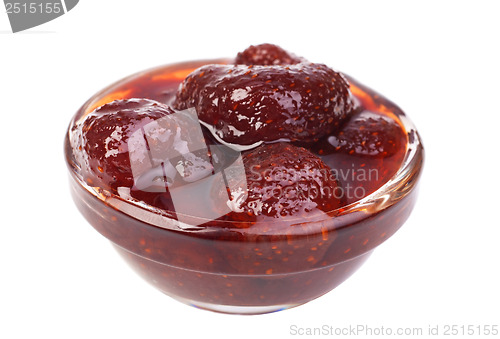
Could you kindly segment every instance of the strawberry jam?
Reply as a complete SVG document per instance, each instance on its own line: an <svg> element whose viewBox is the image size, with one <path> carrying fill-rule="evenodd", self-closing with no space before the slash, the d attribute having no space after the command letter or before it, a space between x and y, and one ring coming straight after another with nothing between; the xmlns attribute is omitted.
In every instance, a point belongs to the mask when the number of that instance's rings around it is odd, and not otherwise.
<svg viewBox="0 0 500 339"><path fill-rule="evenodd" d="M251 149L233 147L239 133L230 133L230 143L226 143L205 122L193 129L187 125L195 115L178 115L169 107L190 108L175 103L181 83L197 68L211 63L227 72L229 60L190 62L165 66L142 72L117 82L94 96L79 110L70 125L65 144L66 158L70 169L72 193L78 208L93 227L112 242L117 250L134 269L150 283L168 295L201 308L230 313L265 313L305 303L332 290L354 272L376 247L397 231L410 214L416 198L416 186L423 160L423 150L417 133L403 113L394 103L347 76L351 98L334 103L342 106L349 100L347 113L340 113L337 126L315 133L326 111L310 117L310 127L306 139L282 137L302 135L297 126L268 143L253 145ZM134 168L131 146L141 144L145 146L134 154L141 159L148 158L154 171ZM179 151L186 142L201 144L193 154ZM154 151L158 145L169 145L168 150L178 150L175 156L163 150ZM285 195L271 196L277 188L284 189ZM175 157L168 167L162 162L165 157ZM152 122L156 123L154 133L146 133ZM262 59L251 53L245 60ZM301 195L312 190L315 197ZM202 180L204 186L191 187ZM112 121L113 126L106 127L106 121ZM134 179L135 173L145 180ZM171 131L168 137L160 131ZM249 139L247 146L258 139ZM116 167L111 160L120 161Z"/></svg>

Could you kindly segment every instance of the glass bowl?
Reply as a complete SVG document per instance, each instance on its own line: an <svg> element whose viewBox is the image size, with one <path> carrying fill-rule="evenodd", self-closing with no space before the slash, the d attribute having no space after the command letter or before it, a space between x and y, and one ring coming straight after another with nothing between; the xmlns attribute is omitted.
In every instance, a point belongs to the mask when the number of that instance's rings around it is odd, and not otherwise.
<svg viewBox="0 0 500 339"><path fill-rule="evenodd" d="M393 235L403 224L411 213L417 197L417 187L423 164L423 149L419 135L412 123L396 105L350 77L352 95L370 111L390 116L405 129L407 137L406 153L398 160L400 164L387 182L370 194L341 208L324 214L321 218L294 220L272 227L266 222L246 228L227 224L222 220L211 220L191 215L174 214L129 198L125 195L111 193L98 187L92 187L83 180L74 145L74 126L97 107L117 99L148 98L167 103L171 102L178 85L192 70L209 63L228 63L226 59L179 63L159 67L138 73L121 80L94 95L80 108L71 121L65 140L65 155L69 171L71 193L77 207L91 225L111 242L116 250L136 272L157 289L182 302L200 308L224 313L255 314L272 312L300 305L329 292L345 280L361 266L376 247ZM193 212L201 204L194 199L191 205Z"/></svg>

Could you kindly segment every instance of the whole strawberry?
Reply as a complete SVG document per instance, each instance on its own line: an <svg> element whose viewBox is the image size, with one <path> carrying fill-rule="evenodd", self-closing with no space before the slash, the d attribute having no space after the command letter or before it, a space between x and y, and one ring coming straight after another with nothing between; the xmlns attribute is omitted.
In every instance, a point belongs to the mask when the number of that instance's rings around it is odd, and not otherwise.
<svg viewBox="0 0 500 339"><path fill-rule="evenodd" d="M254 146L261 143L283 139L291 141L313 141L333 131L347 118L353 109L354 103L348 84L344 77L323 64L301 63L287 66L208 65L200 68L189 75L180 85L173 108L182 109L194 107L200 120L211 126L215 134L225 142L247 146Z"/></svg>
<svg viewBox="0 0 500 339"><path fill-rule="evenodd" d="M135 147L131 149L129 142L130 137L136 132L148 124L167 115L172 114L173 110L167 106L158 102L146 99L130 99L128 100L118 100L104 105L89 114L82 123L76 126L78 138L74 140L76 148L80 149L78 162L82 169L87 183L92 186L115 191L119 187L133 187L134 181L131 165L131 159L137 159L144 162L149 161L148 151L146 147Z"/></svg>
<svg viewBox="0 0 500 339"><path fill-rule="evenodd" d="M243 159L246 175L239 181L245 181L244 186L240 182L227 192L220 191L215 194L229 196L228 206L232 206L232 211L229 216L228 220L253 222L260 216L291 220L333 210L340 207L342 203L341 191L337 189L338 184L335 176L327 165L319 158L304 148L285 143L264 144L251 151L245 153ZM247 189L242 189L245 185Z"/></svg>
<svg viewBox="0 0 500 339"><path fill-rule="evenodd" d="M166 105L149 99L129 99L115 101L101 106L87 116L78 127L77 147L82 150L77 161L83 169L85 179L89 185L117 192L119 187L130 188L145 200L144 194L156 192L158 196L168 192L170 188L189 184L212 174L214 169L221 166L222 157L213 160L205 136L195 114L189 111L177 112Z"/></svg>
<svg viewBox="0 0 500 339"><path fill-rule="evenodd" d="M405 141L405 136L401 127L393 120L382 116L364 112L354 116L341 128L339 132L328 137L324 144L331 151L360 156L377 157L388 157L400 150Z"/></svg>
<svg viewBox="0 0 500 339"><path fill-rule="evenodd" d="M265 43L266 44L254 45L250 46L242 52L238 53L234 62L235 64L254 65L288 65L295 64L306 61L288 52L277 45Z"/></svg>
<svg viewBox="0 0 500 339"><path fill-rule="evenodd" d="M309 147L314 154L319 155L325 163L333 168L343 168L344 174L341 174L343 187L348 204L354 202L376 190L393 176L400 165L405 151L406 135L404 131L396 121L382 115L364 111L353 116L338 132L324 137Z"/></svg>

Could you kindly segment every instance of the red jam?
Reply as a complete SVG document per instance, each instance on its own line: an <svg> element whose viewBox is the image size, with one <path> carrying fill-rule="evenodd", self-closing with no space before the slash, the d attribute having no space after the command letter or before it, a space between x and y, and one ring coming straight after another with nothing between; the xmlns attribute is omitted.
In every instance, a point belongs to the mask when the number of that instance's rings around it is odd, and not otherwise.
<svg viewBox="0 0 500 339"><path fill-rule="evenodd" d="M169 190L139 189L131 176L128 160L118 160L118 165L97 163L97 171L88 170L96 159L119 159L110 147L99 153L90 141L87 145L74 141L89 132L88 141L106 131L106 124L100 124L99 117L107 114L106 109L115 109L113 128L120 127L119 131L131 138L133 133L128 126L143 128L150 122L168 115L170 106L182 106L174 102L180 83L197 68L212 62L200 61L156 68L125 79L106 89L87 102L77 114L70 128L66 142L66 155L75 179L72 183L73 196L81 212L97 230L111 241L128 263L148 281L166 294L201 307L229 312L233 310L212 306L217 305L256 308L247 312L260 313L306 302L328 292L342 282L361 265L373 249L396 232L409 215L415 200L413 191L389 208L351 205L377 190L396 174L402 165L409 143L408 134L401 119L404 114L396 105L353 79L347 78L355 107L349 118L345 118L334 128L320 135L311 128L307 139L289 138L287 143L268 143L242 152L243 163L247 166L268 167L268 172L275 168L309 169L308 175L300 177L293 191L305 186L320 190L328 187L340 192L336 199L299 200L297 196L283 200L271 201L257 212L254 207L259 204L259 196L248 196L247 203L228 213L214 213L217 217L204 219L206 209L217 210L218 206L213 203L222 191L212 188L201 194L186 193L187 206L176 211ZM209 151L199 157L210 157L212 174L228 166L227 152L216 157ZM204 125L201 140L207 144L225 147ZM314 171L327 168L335 174L334 179L315 176ZM261 179L257 183L263 193L272 180ZM145 98L131 102L118 101L110 108L110 102L132 98ZM117 141L107 135L106 148ZM115 148L126 153L132 151L117 144ZM127 117L128 111L136 112L134 120ZM294 126L293 135L300 136L302 132ZM83 130L78 128L83 122L88 124ZM119 187L129 187L125 195ZM285 152L292 152L293 156L283 157ZM196 135L184 128L186 135ZM311 122L315 123L317 116L311 116ZM82 158L82 148L88 155ZM247 55L246 59L261 58ZM237 140L230 134L230 141ZM185 189L174 185L170 188Z"/></svg>

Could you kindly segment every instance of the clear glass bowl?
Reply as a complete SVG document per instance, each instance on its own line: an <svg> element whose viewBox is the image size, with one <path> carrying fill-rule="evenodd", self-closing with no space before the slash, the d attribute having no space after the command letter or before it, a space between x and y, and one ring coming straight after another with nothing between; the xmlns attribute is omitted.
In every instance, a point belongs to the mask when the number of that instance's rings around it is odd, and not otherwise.
<svg viewBox="0 0 500 339"><path fill-rule="evenodd" d="M72 147L73 127L95 108L117 99L145 97L167 103L171 100L179 83L193 70L204 64L228 62L221 60L188 62L164 66L141 72L121 80L96 94L85 103L75 115L69 126L65 141L65 154L69 171L72 196L79 210L96 230L108 239L120 254L139 275L162 292L189 305L218 312L245 314L257 314L277 311L300 305L329 292L345 280L361 266L375 248L391 236L403 225L413 208L417 195L417 185L423 166L423 147L415 127L400 109L390 101L350 78L352 93L371 111L386 115L398 121L408 134L407 147L398 169L383 186L360 200L326 214L319 220L295 220L275 228L263 226L246 228L228 227L224 221L202 220L193 216L175 217L172 213L87 185L84 181Z"/></svg>

